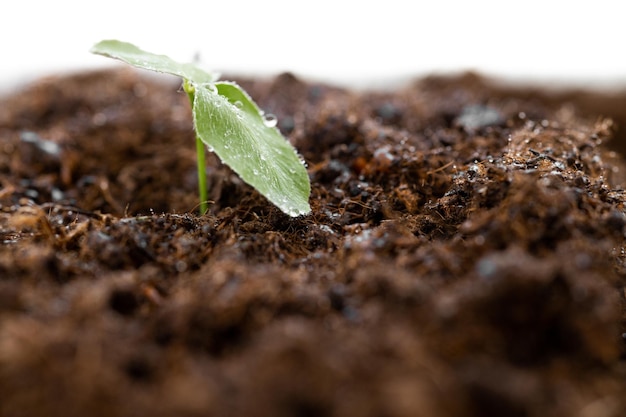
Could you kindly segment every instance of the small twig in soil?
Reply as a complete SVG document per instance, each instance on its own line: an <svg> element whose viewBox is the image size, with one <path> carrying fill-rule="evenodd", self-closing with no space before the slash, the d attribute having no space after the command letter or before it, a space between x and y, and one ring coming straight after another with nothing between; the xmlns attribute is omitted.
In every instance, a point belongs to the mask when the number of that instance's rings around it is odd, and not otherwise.
<svg viewBox="0 0 626 417"><path fill-rule="evenodd" d="M455 161L451 161L436 169L426 172L427 175L431 175L442 171L449 167L455 163Z"/></svg>

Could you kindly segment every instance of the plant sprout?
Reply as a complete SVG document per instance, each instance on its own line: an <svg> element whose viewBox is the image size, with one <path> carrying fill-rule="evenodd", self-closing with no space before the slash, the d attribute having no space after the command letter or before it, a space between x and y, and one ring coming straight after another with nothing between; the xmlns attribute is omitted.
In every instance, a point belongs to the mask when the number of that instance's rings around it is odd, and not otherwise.
<svg viewBox="0 0 626 417"><path fill-rule="evenodd" d="M191 104L196 137L198 177L200 200L200 211L203 215L208 210L205 159L205 145L246 182L257 190L285 213L293 217L306 214L311 211L308 201L310 193L310 184L307 172L300 157L292 146L277 129L275 117L264 114L245 91L236 83L218 80L217 76L189 63L179 63L166 56L146 52L129 43L113 40L104 40L93 46L90 52L123 61L135 67L178 76L183 79L183 87L189 98Z"/></svg>

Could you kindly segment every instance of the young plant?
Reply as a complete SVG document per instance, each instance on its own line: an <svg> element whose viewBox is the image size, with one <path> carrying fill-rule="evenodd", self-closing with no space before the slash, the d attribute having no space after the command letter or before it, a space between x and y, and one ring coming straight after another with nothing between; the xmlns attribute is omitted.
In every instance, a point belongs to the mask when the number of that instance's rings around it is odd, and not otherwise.
<svg viewBox="0 0 626 417"><path fill-rule="evenodd" d="M201 214L207 211L207 195L205 157L205 145L246 182L257 190L285 213L294 217L307 214L311 211L308 201L310 193L310 184L307 172L298 154L276 127L276 117L265 115L242 88L233 82L217 81L217 76L189 63L179 63L166 56L149 53L131 44L114 40L104 40L93 46L91 52L120 60L136 67L177 76L183 78L183 87L190 100L196 134L198 174Z"/></svg>

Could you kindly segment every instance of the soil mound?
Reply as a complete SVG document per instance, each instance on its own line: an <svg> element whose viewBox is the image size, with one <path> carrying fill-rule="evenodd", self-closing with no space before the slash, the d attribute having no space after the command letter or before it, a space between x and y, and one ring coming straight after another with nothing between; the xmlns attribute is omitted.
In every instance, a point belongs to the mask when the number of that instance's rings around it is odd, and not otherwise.
<svg viewBox="0 0 626 417"><path fill-rule="evenodd" d="M277 115L280 128L307 161L312 184L311 215L295 219L284 215L210 154L207 161L210 213L198 217L194 136L187 98L171 80L147 78L128 69L47 78L0 102L0 416L363 416L622 416L626 412L625 323L625 167L618 151L625 146L613 120L626 120L617 107L626 97L576 92L548 95L536 89L501 87L474 74L427 78L390 92L358 92L306 82L286 73L272 79L239 81L266 112Z"/></svg>

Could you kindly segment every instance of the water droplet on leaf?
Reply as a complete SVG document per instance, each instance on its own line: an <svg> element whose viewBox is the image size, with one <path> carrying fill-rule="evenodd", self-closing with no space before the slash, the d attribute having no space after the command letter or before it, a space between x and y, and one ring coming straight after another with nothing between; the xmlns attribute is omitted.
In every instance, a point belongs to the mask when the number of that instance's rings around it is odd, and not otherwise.
<svg viewBox="0 0 626 417"><path fill-rule="evenodd" d="M204 88L208 91L215 94L218 94L218 90L214 83L205 83L204 84L200 84L200 86Z"/></svg>
<svg viewBox="0 0 626 417"><path fill-rule="evenodd" d="M277 119L275 115L271 114L267 114L264 118L264 123L266 127L275 127L277 124Z"/></svg>

